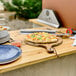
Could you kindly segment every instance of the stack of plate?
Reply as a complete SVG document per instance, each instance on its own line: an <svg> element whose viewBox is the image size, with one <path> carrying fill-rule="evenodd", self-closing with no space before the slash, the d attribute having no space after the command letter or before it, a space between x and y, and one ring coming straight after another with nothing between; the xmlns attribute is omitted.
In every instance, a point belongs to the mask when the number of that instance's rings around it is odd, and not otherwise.
<svg viewBox="0 0 76 76"><path fill-rule="evenodd" d="M0 31L0 44L4 43L8 41L9 41L10 37L10 36L7 30L2 30L4 31Z"/></svg>
<svg viewBox="0 0 76 76"><path fill-rule="evenodd" d="M19 58L20 58L22 52L21 49L15 46L9 45L0 45L0 64L6 64L14 61L18 59Z"/></svg>

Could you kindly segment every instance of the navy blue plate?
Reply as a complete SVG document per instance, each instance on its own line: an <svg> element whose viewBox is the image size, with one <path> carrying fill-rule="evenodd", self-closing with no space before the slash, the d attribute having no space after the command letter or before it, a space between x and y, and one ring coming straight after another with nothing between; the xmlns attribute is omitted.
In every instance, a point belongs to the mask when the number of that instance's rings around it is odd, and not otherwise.
<svg viewBox="0 0 76 76"><path fill-rule="evenodd" d="M21 49L15 46L9 45L0 45L0 64L4 64L9 63L14 61L20 57L22 52L21 53Z"/></svg>

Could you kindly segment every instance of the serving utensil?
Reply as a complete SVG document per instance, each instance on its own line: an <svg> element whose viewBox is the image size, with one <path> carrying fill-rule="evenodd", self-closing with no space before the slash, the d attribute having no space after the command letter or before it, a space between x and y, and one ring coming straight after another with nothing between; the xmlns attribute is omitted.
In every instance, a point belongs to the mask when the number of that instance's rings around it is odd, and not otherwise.
<svg viewBox="0 0 76 76"><path fill-rule="evenodd" d="M55 53L56 52L54 48L52 48L59 45L63 42L62 38L58 37L57 36L58 41L54 43L45 43L47 44L40 43L36 43L25 40L25 42L26 44L38 47L42 47L46 49L48 53Z"/></svg>

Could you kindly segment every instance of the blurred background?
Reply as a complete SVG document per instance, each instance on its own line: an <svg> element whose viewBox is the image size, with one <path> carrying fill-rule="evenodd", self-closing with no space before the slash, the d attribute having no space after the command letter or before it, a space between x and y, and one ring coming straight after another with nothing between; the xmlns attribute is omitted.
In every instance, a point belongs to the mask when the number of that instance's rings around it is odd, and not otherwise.
<svg viewBox="0 0 76 76"><path fill-rule="evenodd" d="M4 6L4 12L3 13L5 14L6 18L6 25L12 28L10 29L13 30L24 28L31 28L32 27L32 23L30 23L29 24L28 19L37 18L41 12L42 8L42 0L0 0L3 4Z"/></svg>

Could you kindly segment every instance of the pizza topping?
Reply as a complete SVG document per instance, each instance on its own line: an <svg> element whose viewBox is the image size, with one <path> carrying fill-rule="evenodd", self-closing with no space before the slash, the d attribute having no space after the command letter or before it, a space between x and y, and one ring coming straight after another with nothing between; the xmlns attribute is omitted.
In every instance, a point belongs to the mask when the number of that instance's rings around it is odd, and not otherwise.
<svg viewBox="0 0 76 76"><path fill-rule="evenodd" d="M44 42L51 42L53 39L57 41L57 37L54 35L44 32L37 32L35 33L34 33L26 35L26 39L27 39L31 41Z"/></svg>
<svg viewBox="0 0 76 76"><path fill-rule="evenodd" d="M5 28L2 26L0 26L0 31L5 30L7 30L7 28Z"/></svg>

